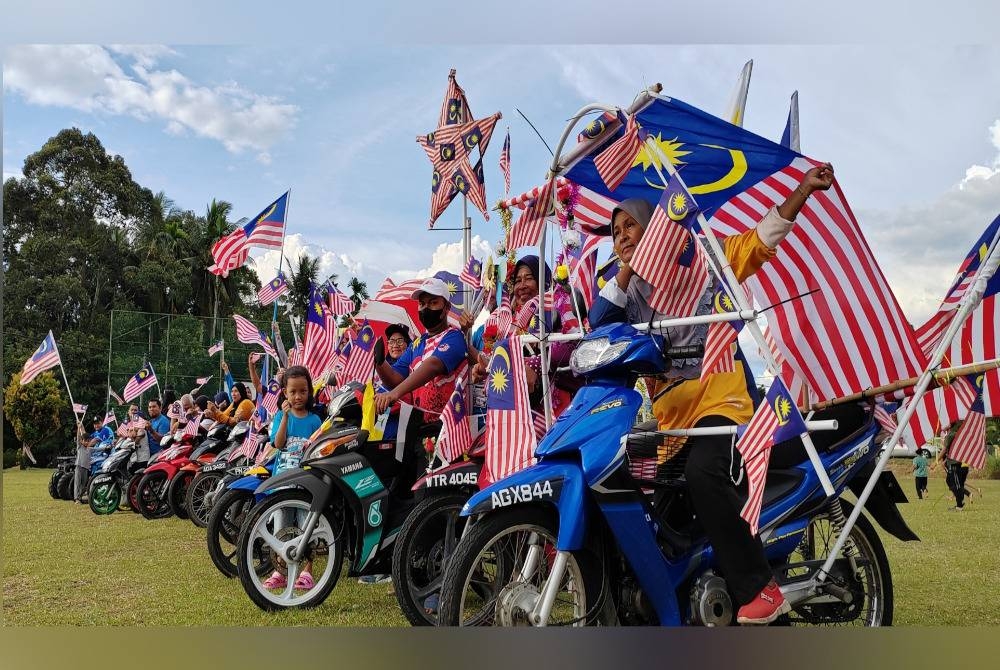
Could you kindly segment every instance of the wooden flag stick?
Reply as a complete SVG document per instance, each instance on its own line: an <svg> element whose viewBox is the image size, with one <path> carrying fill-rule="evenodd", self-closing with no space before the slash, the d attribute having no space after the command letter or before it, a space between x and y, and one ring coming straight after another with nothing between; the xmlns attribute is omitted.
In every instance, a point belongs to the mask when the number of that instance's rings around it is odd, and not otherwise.
<svg viewBox="0 0 1000 670"><path fill-rule="evenodd" d="M916 385L920 377L912 377L888 384L872 388L846 396L825 401L811 405L808 410L820 410L839 405L893 392ZM1000 359L991 359L993 360L963 366L941 369L933 374L931 388L950 384L953 379L958 377L987 371L1000 368Z"/></svg>

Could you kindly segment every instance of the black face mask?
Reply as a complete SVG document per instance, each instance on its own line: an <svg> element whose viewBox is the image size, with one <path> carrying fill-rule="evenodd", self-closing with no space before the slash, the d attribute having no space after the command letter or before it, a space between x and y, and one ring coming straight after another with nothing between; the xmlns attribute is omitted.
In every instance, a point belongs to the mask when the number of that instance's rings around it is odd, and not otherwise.
<svg viewBox="0 0 1000 670"><path fill-rule="evenodd" d="M419 310L418 316L422 325L429 330L434 329L442 323L444 309L433 309L425 307Z"/></svg>

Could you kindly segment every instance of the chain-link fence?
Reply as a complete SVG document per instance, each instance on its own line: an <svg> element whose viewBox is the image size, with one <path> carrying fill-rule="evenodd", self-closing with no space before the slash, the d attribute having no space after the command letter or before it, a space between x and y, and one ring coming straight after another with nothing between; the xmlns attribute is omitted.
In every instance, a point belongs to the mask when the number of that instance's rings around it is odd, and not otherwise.
<svg viewBox="0 0 1000 670"><path fill-rule="evenodd" d="M261 352L261 347L238 342L233 318L218 318L113 310L108 347L108 384L119 394L132 376L139 371L146 361L150 362L160 385L137 399L142 408L146 400L169 387L174 389L178 397L197 386L196 379L203 377L213 377L199 392L211 395L223 388L222 361L227 362L236 381L249 381L247 356L252 352ZM279 326L280 336L286 348L290 349L295 344L287 316ZM221 340L225 343L223 351L210 356L207 349ZM253 321L263 332L270 333L270 322Z"/></svg>

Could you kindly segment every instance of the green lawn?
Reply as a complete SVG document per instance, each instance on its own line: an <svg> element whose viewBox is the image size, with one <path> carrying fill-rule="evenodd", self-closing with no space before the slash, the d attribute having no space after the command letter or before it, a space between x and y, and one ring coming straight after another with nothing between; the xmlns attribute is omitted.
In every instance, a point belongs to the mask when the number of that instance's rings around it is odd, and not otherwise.
<svg viewBox="0 0 1000 670"><path fill-rule="evenodd" d="M388 585L365 586L344 578L325 604L314 610L265 614L250 602L237 581L224 579L212 565L205 546L204 531L175 518L150 522L129 512L97 517L87 507L50 499L46 490L50 470L8 471L3 472L3 612L6 625L283 625L406 626ZM884 535L895 584L895 622L901 625L999 625L1000 617L1000 481L971 481L984 492L960 513L950 512L943 480L935 477L930 484L931 498L901 506L905 517L923 542L906 544ZM909 496L913 480L902 481Z"/></svg>

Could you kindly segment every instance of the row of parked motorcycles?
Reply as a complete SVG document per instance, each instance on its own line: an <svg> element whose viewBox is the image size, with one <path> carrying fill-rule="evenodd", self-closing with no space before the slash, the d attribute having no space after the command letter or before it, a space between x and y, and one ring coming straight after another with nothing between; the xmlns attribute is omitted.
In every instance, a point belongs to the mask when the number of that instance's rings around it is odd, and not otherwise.
<svg viewBox="0 0 1000 670"><path fill-rule="evenodd" d="M144 467L131 461L129 440L119 441L107 456L95 457L89 503L96 514L129 508L151 519L174 514L207 529L207 552L222 575L239 579L249 598L263 610L318 606L333 592L347 562L349 576L391 573L401 611L413 625L732 625L737 607L692 508L683 474L683 453L665 464L662 458L663 436L634 426L642 400L633 387L638 376L664 374L672 355L662 337L619 324L593 330L574 352L570 367L587 382L537 446L534 464L480 490L485 448L482 441L453 463L434 462L414 486L402 486L403 441L383 435L376 441L362 427L363 386L351 383L338 389L327 405L328 417L308 441L299 463L274 475L276 458L262 429L252 458L241 455L249 425L206 426L196 438L177 433L164 438L162 451ZM836 491L832 497L825 493L799 439L773 446L760 520L760 536L782 592L793 607L780 624L890 626L893 613L892 578L881 539L864 513L850 530L842 554L823 567L852 507L843 494L858 493L873 471L878 453L871 405L860 403L815 413L813 420L829 420L836 430L814 434L814 442ZM883 472L864 509L889 533L903 540L917 540L896 507L906 499L892 474ZM62 491L64 474L53 475L56 495Z"/></svg>

